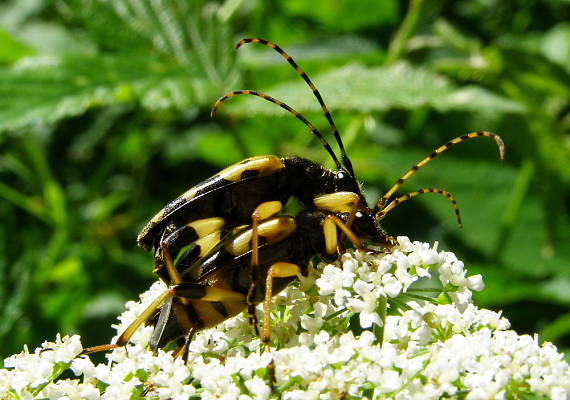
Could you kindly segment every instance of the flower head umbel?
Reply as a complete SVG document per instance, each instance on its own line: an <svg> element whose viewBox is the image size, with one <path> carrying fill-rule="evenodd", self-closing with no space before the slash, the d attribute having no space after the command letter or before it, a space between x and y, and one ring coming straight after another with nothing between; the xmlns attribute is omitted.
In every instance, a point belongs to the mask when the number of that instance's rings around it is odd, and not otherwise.
<svg viewBox="0 0 570 400"><path fill-rule="evenodd" d="M69 398L104 399L138 397L145 391L146 398L165 399L265 399L408 398L435 399L446 397L459 397L468 399L515 398L531 394L556 399L567 399L570 392L570 368L551 343L540 345L536 338L509 330L509 322L498 313L478 308L471 302L471 291L484 289L480 275L469 276L462 263L453 253L438 251L437 247L400 237L396 249L386 254L345 253L335 264L322 263L310 269L310 275L273 298L271 350L266 352L242 313L214 328L198 332L190 345L187 363L162 350L153 354L147 349L152 327L139 328L126 348L115 349L107 355L110 363L94 365L87 356L77 356L82 349L78 337L57 339L30 354L27 350L4 361L4 369L0 370L0 398ZM139 303L129 302L117 328L119 334L166 286L156 282L149 291L142 295ZM77 379L57 380L58 375L69 367ZM269 365L274 365L276 383L270 382Z"/></svg>

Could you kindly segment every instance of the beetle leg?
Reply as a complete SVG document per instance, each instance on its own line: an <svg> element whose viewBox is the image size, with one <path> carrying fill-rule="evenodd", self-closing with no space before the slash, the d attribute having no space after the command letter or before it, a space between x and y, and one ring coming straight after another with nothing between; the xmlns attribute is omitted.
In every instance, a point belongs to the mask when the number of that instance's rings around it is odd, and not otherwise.
<svg viewBox="0 0 570 400"><path fill-rule="evenodd" d="M88 354L100 351L105 351L124 346L127 344L134 333L142 324L148 322L162 305L170 298L174 296L182 299L191 300L210 301L214 302L221 301L245 301L245 296L241 293L230 290L214 287L204 286L199 284L183 282L179 284L172 286L159 295L123 332L118 338L114 344L96 346L84 349L81 354Z"/></svg>
<svg viewBox="0 0 570 400"><path fill-rule="evenodd" d="M269 201L260 204L252 213L252 229L251 244L252 256L250 265L249 278L250 283L246 299L247 303L249 319L248 320L250 324L254 327L256 335L259 336L258 322L255 310L255 304L254 302L257 283L259 279L259 273L258 269L259 263L259 239L258 226L260 221L264 220L281 211L282 207L282 203L278 201Z"/></svg>
<svg viewBox="0 0 570 400"><path fill-rule="evenodd" d="M351 242L358 250L364 250L362 243L356 234L354 234L346 224L334 215L330 214L327 215L323 224L323 233L325 241L325 248L328 255L336 254L339 242L336 229L338 227L341 231Z"/></svg>
<svg viewBox="0 0 570 400"><path fill-rule="evenodd" d="M181 304L176 304L175 308L177 319L180 323L182 319L183 321L184 330L188 332L182 339L172 354L173 358L181 357L185 363L188 357L188 348L196 331L197 331L199 325L199 321L192 322L188 317L188 315Z"/></svg>
<svg viewBox="0 0 570 400"><path fill-rule="evenodd" d="M318 209L336 213L349 213L349 217L346 223L347 227L351 226L360 202L360 197L357 193L344 191L346 192L336 192L319 196L314 198L313 201L314 206Z"/></svg>
<svg viewBox="0 0 570 400"><path fill-rule="evenodd" d="M261 338L265 351L269 351L270 346L271 324L271 304L273 293L273 278L286 278L293 277L301 273L301 268L295 264L284 262L276 262L268 270L265 285L265 294L263 306L263 312L264 316L263 325L263 329ZM270 381L272 385L275 383L275 369L274 360L272 359L268 366Z"/></svg>
<svg viewBox="0 0 570 400"><path fill-rule="evenodd" d="M187 266L191 267L195 260L206 255L220 240L221 231L217 230L200 238L190 245L188 250L183 253L181 257L176 261L182 261L175 266L170 254L169 248L166 241L161 241L162 257L164 262L170 279L169 284L178 284L182 283L182 279L181 275ZM188 300L184 298L179 299L184 305L188 305Z"/></svg>
<svg viewBox="0 0 570 400"><path fill-rule="evenodd" d="M183 248L189 243L195 242L199 239L206 237L221 230L225 224L225 219L218 217L212 217L193 221L185 225L178 228L161 239L159 247L155 255L155 264L153 272L158 274L163 278L163 268L166 268L169 279L169 283L177 283L181 281L179 274L174 267L175 262L172 262L172 257L176 258L182 248Z"/></svg>
<svg viewBox="0 0 570 400"><path fill-rule="evenodd" d="M162 261L163 261L166 267L167 272L170 279L170 283L174 284L178 284L182 282L180 275L174 265L168 248L165 243L166 242L161 242Z"/></svg>
<svg viewBox="0 0 570 400"><path fill-rule="evenodd" d="M180 255L182 249L190 243L196 249L187 250L184 255L185 257L189 252L195 254L194 258L196 259L205 255L219 242L221 234L221 230L225 224L224 219L219 217L213 217L194 221L183 226L170 233L165 237L161 239L159 247L156 252L155 257L155 263L153 272L157 274L168 283L177 283L181 282L180 275L182 272L180 268L174 268L178 264L176 260Z"/></svg>
<svg viewBox="0 0 570 400"><path fill-rule="evenodd" d="M265 294L263 306L264 321L263 322L263 331L261 339L267 351L269 348L270 330L271 314L270 316L271 308L271 302L273 294L273 278L287 278L294 277L301 273L301 268L295 264L284 262L276 262L268 270L265 285Z"/></svg>
<svg viewBox="0 0 570 400"><path fill-rule="evenodd" d="M360 202L360 197L357 193L351 192L336 192L334 193L327 194L313 198L313 202L317 209L338 213L348 212L349 214L346 224L349 229L352 225ZM344 233L342 233L338 239L338 243L343 241ZM334 246L336 250L337 246L335 242ZM335 234L336 236L336 229Z"/></svg>

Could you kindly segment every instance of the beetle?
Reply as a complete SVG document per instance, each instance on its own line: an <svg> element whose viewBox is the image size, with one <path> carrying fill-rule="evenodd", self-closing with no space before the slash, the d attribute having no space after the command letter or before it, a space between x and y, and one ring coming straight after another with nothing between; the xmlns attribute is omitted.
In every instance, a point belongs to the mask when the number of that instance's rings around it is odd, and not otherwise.
<svg viewBox="0 0 570 400"><path fill-rule="evenodd" d="M119 337L115 343L87 348L83 354L125 346L140 324L151 322L155 326L150 348L156 350L172 340L184 337L175 354L181 353L196 330L212 326L247 308L251 323L256 329L255 304L264 301L264 321L262 339L266 347L269 340L269 310L273 294L285 287L299 273L304 274L309 260L316 254L329 261L337 258L345 237L359 250L365 250L362 240L390 249L395 241L380 228L380 220L397 205L413 197L426 193L434 193L445 196L451 202L461 227L459 208L452 194L440 189L420 189L390 200L402 183L440 154L458 143L477 137L491 137L499 148L500 158L504 159L504 144L499 136L485 131L473 132L451 140L414 165L378 200L373 208L368 206L335 124L319 92L310 79L280 47L262 39L241 39L236 47L249 43L260 43L273 49L290 63L309 86L320 104L341 153L340 162L322 134L301 114L283 102L257 91L247 90L232 91L217 100L212 110L212 116L223 101L238 95L253 95L280 106L305 124L320 141L335 163L336 171L330 170L312 161L298 157L256 156L233 165L192 188L166 206L149 221L137 238L137 244L145 250L155 249L154 271L169 286ZM304 209L296 216L276 216L290 197L296 198Z"/></svg>
<svg viewBox="0 0 570 400"><path fill-rule="evenodd" d="M498 145L502 160L504 152L504 144L499 136L485 131L476 132L453 139L412 167L376 204L373 210L368 209L359 184L337 128L320 93L308 76L287 53L274 43L258 38L246 38L236 43L236 49L247 43L258 43L273 49L291 65L307 84L319 103L341 153L340 161L319 130L301 114L286 104L266 94L252 90L231 91L217 100L211 111L212 117L223 102L237 95L253 95L275 104L292 114L309 128L310 132L317 137L334 162L336 170L330 170L308 159L297 157L256 156L228 167L212 177L193 187L168 204L149 221L137 237L138 246L146 250L155 249L154 272L168 283L173 273L167 270L172 267L171 258L176 257L184 245L201 238L200 252L195 254L196 259L205 255L220 241L223 234L238 226L250 224L253 210L262 202L277 201L284 205L291 197L296 198L304 209L322 209L332 211L338 203L353 203L353 214L361 209L367 215L379 216L393 194L406 179L441 153L457 143L480 136L492 137ZM318 195L346 192L344 197L337 194L316 204L314 200ZM444 194L436 190L422 190L419 194L430 192Z"/></svg>
<svg viewBox="0 0 570 400"><path fill-rule="evenodd" d="M221 242L207 255L196 261L184 256L177 261L176 270L179 276L172 279L178 283L172 284L143 311L119 337L114 344L93 347L85 350L83 354L125 346L141 324L151 322L154 328L149 347L154 351L177 339L182 339L174 353L179 354L184 350L197 330L211 327L243 311L250 304L249 295L253 304L264 303L264 316L262 340L267 349L270 336L270 321L269 314L272 296L282 290L299 274L306 275L310 259L317 255L324 259L331 261L338 259L340 243L336 229L340 228L357 249L365 251L360 237L346 227L350 213L344 212L335 213L319 210L304 210L294 216L284 215L270 216L256 224L240 230ZM375 237L364 237L386 248L392 247L393 240L378 227L372 233ZM252 268L255 272L255 287L251 296ZM257 212L267 215L263 209L267 208L266 203L256 208Z"/></svg>

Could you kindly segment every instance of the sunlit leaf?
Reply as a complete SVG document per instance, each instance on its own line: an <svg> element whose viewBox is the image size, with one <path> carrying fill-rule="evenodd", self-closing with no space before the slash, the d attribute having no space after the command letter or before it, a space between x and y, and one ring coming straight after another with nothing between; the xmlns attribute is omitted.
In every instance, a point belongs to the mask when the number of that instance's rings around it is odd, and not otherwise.
<svg viewBox="0 0 570 400"><path fill-rule="evenodd" d="M366 56L378 58L378 54L382 54L380 48L374 41L361 37L353 35L342 35L322 38L317 41L301 44L287 46L287 52L298 62L317 60L326 60L333 62L339 59L352 59ZM283 65L284 60L274 53L260 46L250 45L239 48L239 61L244 67L255 68L279 65Z"/></svg>
<svg viewBox="0 0 570 400"><path fill-rule="evenodd" d="M155 60L132 56L75 55L58 58L30 58L19 64L19 68L5 69L0 72L0 130L15 129L30 125L52 123L66 117L77 115L90 108L119 103L138 102L148 109L181 108L209 103L215 92L211 85L196 68L187 69Z"/></svg>
<svg viewBox="0 0 570 400"><path fill-rule="evenodd" d="M388 67L368 67L355 63L330 70L323 74L316 76L313 80L321 92L329 108L342 110L367 112L374 111L383 111L393 108L412 109L420 107L431 107L440 111L456 110L518 113L525 110L520 104L492 93L484 88L475 86L458 88L450 81L425 68L416 67L402 62ZM301 79L278 85L263 91L272 96L287 102L300 111L319 111L319 105ZM248 99L225 109L235 113L254 112L273 114L284 112L278 108L257 99Z"/></svg>
<svg viewBox="0 0 570 400"><path fill-rule="evenodd" d="M0 28L0 64L9 64L15 61L24 56L30 55L33 51L29 47L22 43L16 40L14 37L4 30Z"/></svg>

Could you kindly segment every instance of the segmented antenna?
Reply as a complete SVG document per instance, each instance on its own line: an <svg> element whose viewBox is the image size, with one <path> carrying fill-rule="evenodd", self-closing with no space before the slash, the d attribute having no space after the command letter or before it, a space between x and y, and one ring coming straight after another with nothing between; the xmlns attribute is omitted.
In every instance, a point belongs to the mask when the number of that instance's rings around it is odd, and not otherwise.
<svg viewBox="0 0 570 400"><path fill-rule="evenodd" d="M462 222L459 208L455 199L449 192L440 189L426 188L427 189L422 189L412 192L406 194L395 199L389 204L379 211L375 216L376 220L381 220L383 218L394 208L398 205L416 196L427 193L433 193L442 195L446 197L451 203L454 209L457 221L460 228L462 228Z"/></svg>
<svg viewBox="0 0 570 400"><path fill-rule="evenodd" d="M384 207L393 194L402 184L405 181L412 176L415 172L445 151L457 144L467 140L482 136L489 137L494 139L499 149L499 153L501 161L504 161L505 148L504 144L500 136L486 131L479 131L457 137L451 140L442 146L433 151L431 154L416 164L411 168L401 177L397 181L378 201L375 206L374 211L375 213L379 213Z"/></svg>
<svg viewBox="0 0 570 400"><path fill-rule="evenodd" d="M354 178L355 176L351 162L347 154L340 136L332 117L320 94L320 93L308 76L297 64L290 55L289 55L277 45L273 43L260 38L245 38L238 42L235 47L238 49L243 45L249 43L260 43L275 50L280 55L292 66L308 85L321 106L324 114L331 128L332 133L336 140L340 150L343 164L346 168L349 174Z"/></svg>
<svg viewBox="0 0 570 400"><path fill-rule="evenodd" d="M298 119L306 125L310 129L311 133L318 137L323 146L331 156L337 169L341 168L340 163L329 144L326 141L322 135L303 115L286 104L272 97L260 92L251 90L239 90L230 92L219 98L215 103L211 111L211 117L214 116L221 103L237 95L251 95L256 96L275 104L294 115Z"/></svg>

